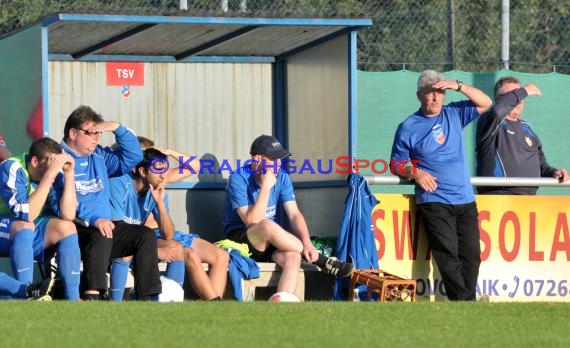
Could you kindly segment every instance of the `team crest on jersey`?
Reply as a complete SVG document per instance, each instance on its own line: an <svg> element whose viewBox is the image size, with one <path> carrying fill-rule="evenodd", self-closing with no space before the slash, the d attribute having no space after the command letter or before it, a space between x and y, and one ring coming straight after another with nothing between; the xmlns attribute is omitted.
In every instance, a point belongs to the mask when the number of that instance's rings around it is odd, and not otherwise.
<svg viewBox="0 0 570 348"><path fill-rule="evenodd" d="M432 136L437 143L442 144L445 142L445 135L442 128L440 124L436 125L432 128Z"/></svg>
<svg viewBox="0 0 570 348"><path fill-rule="evenodd" d="M525 140L528 146L531 147L532 147L533 143L531 138L529 136L525 136Z"/></svg>

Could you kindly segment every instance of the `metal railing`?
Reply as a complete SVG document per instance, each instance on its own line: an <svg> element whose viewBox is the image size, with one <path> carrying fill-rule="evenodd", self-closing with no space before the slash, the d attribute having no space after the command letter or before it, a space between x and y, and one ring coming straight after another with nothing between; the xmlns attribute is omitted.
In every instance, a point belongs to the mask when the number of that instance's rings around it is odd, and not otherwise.
<svg viewBox="0 0 570 348"><path fill-rule="evenodd" d="M561 182L557 179L553 178L537 178L527 177L509 178L487 177L471 177L471 184L474 186L496 186L500 187L513 186L551 187L570 187L570 181L565 182ZM369 185L411 185L415 182L395 176L363 175L363 176Z"/></svg>

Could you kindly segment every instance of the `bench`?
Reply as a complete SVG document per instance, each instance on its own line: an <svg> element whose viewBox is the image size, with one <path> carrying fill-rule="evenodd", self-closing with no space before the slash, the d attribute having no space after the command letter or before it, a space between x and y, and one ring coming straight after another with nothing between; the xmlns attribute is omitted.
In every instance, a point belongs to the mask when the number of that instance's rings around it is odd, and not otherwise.
<svg viewBox="0 0 570 348"><path fill-rule="evenodd" d="M247 302L257 299L256 294L256 290L259 288L275 288L271 293L275 293L282 272L281 268L274 263L258 263L260 270L260 277L255 279L244 280L242 286L242 293L244 296L244 301ZM311 264L302 263L298 276L297 285L293 293L296 296L303 302L305 298L305 272L318 271L317 267Z"/></svg>
<svg viewBox="0 0 570 348"><path fill-rule="evenodd" d="M260 273L259 278L247 280L242 280L242 287L243 301L248 302L256 300L267 300L276 290L281 274L281 268L274 263L270 263L258 262ZM306 263L302 263L298 277L296 288L293 293L302 301L304 301L306 292L306 272L319 272L318 266ZM129 271L127 280L125 293L128 294L128 289L134 288L134 278ZM228 276L228 284L226 290L225 298L229 299L233 298L233 293L231 289L231 285ZM158 267L162 276L165 273L167 264L166 262L159 262ZM191 285L188 280L184 285L185 293L193 293ZM208 264L204 263L202 265L205 271L208 271ZM192 298L190 295L185 297Z"/></svg>
<svg viewBox="0 0 570 348"><path fill-rule="evenodd" d="M281 274L281 268L274 263L270 263L258 262L260 273L259 278L246 280L242 280L242 293L244 302L250 302L256 300L267 300L276 290ZM314 272L319 270L315 265L303 263L301 266L297 282L297 286L293 293L302 301L305 299L306 280L306 272ZM185 283L185 291L187 298L195 298L190 281ZM224 297L227 299L233 299L233 294L229 278ZM208 264L202 263L204 270L208 272Z"/></svg>

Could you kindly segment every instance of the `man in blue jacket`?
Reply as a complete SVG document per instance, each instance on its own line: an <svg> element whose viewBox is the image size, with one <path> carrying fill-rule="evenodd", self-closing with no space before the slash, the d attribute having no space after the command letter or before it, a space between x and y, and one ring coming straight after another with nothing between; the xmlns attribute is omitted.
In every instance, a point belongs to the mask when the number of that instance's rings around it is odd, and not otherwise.
<svg viewBox="0 0 570 348"><path fill-rule="evenodd" d="M132 255L135 263L135 291L138 299L147 300L156 298L161 292L161 286L156 249L157 245L153 231L145 226L128 224L121 221L112 221L109 178L120 176L128 172L142 160L142 152L135 134L128 128L115 121L104 121L100 115L87 106L79 106L68 116L64 129L63 149L75 159L75 183L78 203L76 217L77 228L83 263L82 287L84 299L99 299L105 292L108 286L106 272L110 259ZM115 151L108 147L104 148L98 144L103 132L113 132L116 142L121 146Z"/></svg>
<svg viewBox="0 0 570 348"><path fill-rule="evenodd" d="M495 106L482 115L477 124L476 141L477 175L495 177L551 177L556 178L563 182L570 180L567 169L550 166L543 151L542 144L537 134L529 123L521 118L524 110L525 99L529 96L542 94L541 90L534 84L527 84L522 87L517 77L507 76L499 79L496 83L494 89ZM478 187L478 194L502 194L535 195L539 187L521 187L509 186L507 187Z"/></svg>

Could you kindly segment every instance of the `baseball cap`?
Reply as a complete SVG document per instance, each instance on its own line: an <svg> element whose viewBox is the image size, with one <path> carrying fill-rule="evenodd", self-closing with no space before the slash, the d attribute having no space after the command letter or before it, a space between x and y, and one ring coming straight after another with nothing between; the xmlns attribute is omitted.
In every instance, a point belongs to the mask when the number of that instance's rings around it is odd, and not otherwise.
<svg viewBox="0 0 570 348"><path fill-rule="evenodd" d="M273 160L278 159L282 159L292 155L289 153L275 137L267 135L261 135L253 141L250 151L250 155L262 155Z"/></svg>

